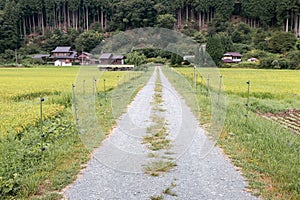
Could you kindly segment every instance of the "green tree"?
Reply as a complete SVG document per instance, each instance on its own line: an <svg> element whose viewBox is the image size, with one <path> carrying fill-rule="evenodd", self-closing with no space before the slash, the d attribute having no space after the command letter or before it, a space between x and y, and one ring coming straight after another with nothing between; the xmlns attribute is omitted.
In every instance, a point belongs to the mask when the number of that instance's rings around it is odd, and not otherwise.
<svg viewBox="0 0 300 200"><path fill-rule="evenodd" d="M181 64L183 61L183 57L177 54L173 53L172 52L170 63L171 61L171 65L181 65Z"/></svg>
<svg viewBox="0 0 300 200"><path fill-rule="evenodd" d="M222 44L221 38L217 33L216 35L210 36L207 41L206 50L207 52L211 57L216 64L216 65L220 65L221 63L221 59L224 53L224 50Z"/></svg>
<svg viewBox="0 0 300 200"><path fill-rule="evenodd" d="M203 33L199 32L195 32L193 36L193 38L197 43L202 44L206 42L206 37Z"/></svg>
<svg viewBox="0 0 300 200"><path fill-rule="evenodd" d="M154 26L156 22L157 11L156 11L154 7L155 3L153 0L132 0L130 1L116 1L113 5L114 8L112 12L112 19L110 23L111 28L114 30L125 30L131 28L147 27Z"/></svg>
<svg viewBox="0 0 300 200"><path fill-rule="evenodd" d="M168 14L164 14L162 15L158 15L157 20L157 26L160 27L169 29L173 29L174 25L174 24L176 21L176 19L172 16L174 15Z"/></svg>
<svg viewBox="0 0 300 200"><path fill-rule="evenodd" d="M283 53L288 51L294 48L295 45L297 40L294 34L289 32L275 32L270 39L269 44L269 48L270 52L275 53Z"/></svg>
<svg viewBox="0 0 300 200"><path fill-rule="evenodd" d="M220 35L221 45L222 43L222 48L224 52L228 52L233 51L234 47L233 46L233 42L231 38L231 37L226 34L222 33L224 34L218 34Z"/></svg>
<svg viewBox="0 0 300 200"><path fill-rule="evenodd" d="M84 32L78 36L78 37L75 41L76 50L79 51L84 51L91 52L95 47L101 43L104 37L103 36L101 33L90 30L91 31Z"/></svg>
<svg viewBox="0 0 300 200"><path fill-rule="evenodd" d="M209 23L209 26L208 33L211 35L221 32L226 32L231 33L232 27L233 26L231 22L227 21L229 20L225 18L218 14L217 14L213 20Z"/></svg>
<svg viewBox="0 0 300 200"><path fill-rule="evenodd" d="M255 48L262 50L268 50L268 45L270 37L271 39L271 34L267 32L263 31L260 29L259 29L255 32L257 33L254 33L252 37L252 41L254 45Z"/></svg>
<svg viewBox="0 0 300 200"><path fill-rule="evenodd" d="M147 59L145 55L140 53L136 51L134 51L126 55L126 63L128 64L132 64L136 66L137 67L138 67L146 62Z"/></svg>
<svg viewBox="0 0 300 200"><path fill-rule="evenodd" d="M16 3L13 1L7 1L4 8L3 13L1 10L0 13L0 53L3 53L6 49L10 49L14 50L18 48L19 44L18 31L18 12Z"/></svg>

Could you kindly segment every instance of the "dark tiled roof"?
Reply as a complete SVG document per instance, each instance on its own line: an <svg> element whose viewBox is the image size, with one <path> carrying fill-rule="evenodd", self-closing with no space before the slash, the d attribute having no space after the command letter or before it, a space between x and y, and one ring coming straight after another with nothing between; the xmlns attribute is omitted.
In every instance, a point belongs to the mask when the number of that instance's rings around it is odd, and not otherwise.
<svg viewBox="0 0 300 200"><path fill-rule="evenodd" d="M56 47L56 49L51 52L54 53L67 52L69 52L71 51L71 47Z"/></svg>
<svg viewBox="0 0 300 200"><path fill-rule="evenodd" d="M65 59L75 59L77 56L77 52L73 51L70 52L73 53L69 56L53 56L53 54L50 58Z"/></svg>

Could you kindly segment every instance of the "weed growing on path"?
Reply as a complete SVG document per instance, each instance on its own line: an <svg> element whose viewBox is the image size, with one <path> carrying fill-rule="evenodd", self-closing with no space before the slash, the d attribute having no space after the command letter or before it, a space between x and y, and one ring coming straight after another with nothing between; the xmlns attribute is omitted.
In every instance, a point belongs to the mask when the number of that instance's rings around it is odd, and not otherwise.
<svg viewBox="0 0 300 200"><path fill-rule="evenodd" d="M159 105L163 102L162 93L162 86L159 73L157 70L157 80L156 80L153 98L153 105L151 118L152 124L147 130L148 135L144 136L142 143L147 145L148 149L155 152L158 152L156 155L152 151L149 155L153 158L159 158L160 160L151 161L144 166L144 172L153 176L158 176L160 172L166 172L176 166L176 165L169 156L159 156L159 152L157 151L165 150L169 150L171 147L171 140L167 138L168 136L168 129L166 126L166 121L162 114L163 110Z"/></svg>

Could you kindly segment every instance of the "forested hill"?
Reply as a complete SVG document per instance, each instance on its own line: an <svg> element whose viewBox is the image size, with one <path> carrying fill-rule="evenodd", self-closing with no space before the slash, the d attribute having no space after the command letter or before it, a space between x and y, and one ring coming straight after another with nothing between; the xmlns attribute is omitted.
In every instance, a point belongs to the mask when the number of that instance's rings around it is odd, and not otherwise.
<svg viewBox="0 0 300 200"><path fill-rule="evenodd" d="M95 35L95 33L103 33L108 32L119 31L140 27L148 27L155 26L162 27L184 31L202 31L207 32L211 35L218 32L222 32L233 23L242 22L253 28L259 28L267 30L278 30L295 33L296 37L300 35L300 1L292 0L0 0L0 54L8 49L15 50L29 43L42 44L41 50L47 52L57 45L73 45L76 38L83 32L95 31L94 35L89 35L81 36L86 38L90 37L99 40L104 35ZM82 49L83 44L80 45L75 48ZM50 38L46 44L42 42ZM34 53L34 51L28 51L27 54ZM36 40L35 36L39 36L39 41ZM69 33L61 36L64 33Z"/></svg>
<svg viewBox="0 0 300 200"><path fill-rule="evenodd" d="M296 0L3 0L0 1L1 17L1 23L12 25L13 33L17 33L24 36L33 33L40 33L45 34L46 29L52 30L57 28L64 30L70 27L78 29L88 30L93 26L97 26L104 30L121 30L138 27L154 26L157 22L158 16L166 14L172 14L176 19L176 26L180 28L187 25L196 27L200 30L207 27L208 23L215 17L221 17L228 20L233 16L239 16L241 20L253 27L259 26L266 28L272 26L277 26L285 27L286 30L291 30L295 32L299 32L300 2Z"/></svg>

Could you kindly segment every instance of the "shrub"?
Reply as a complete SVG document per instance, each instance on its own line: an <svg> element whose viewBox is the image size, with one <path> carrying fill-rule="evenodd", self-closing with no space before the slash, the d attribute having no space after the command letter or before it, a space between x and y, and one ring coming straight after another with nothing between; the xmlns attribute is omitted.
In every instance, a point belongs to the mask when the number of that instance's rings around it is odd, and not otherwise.
<svg viewBox="0 0 300 200"><path fill-rule="evenodd" d="M274 59L269 57L267 57L260 60L259 68L263 68L268 69L272 68L272 62L274 66L273 60L274 62Z"/></svg>
<svg viewBox="0 0 300 200"><path fill-rule="evenodd" d="M253 62L239 62L241 63L233 64L232 63L232 68L257 68L259 67L259 63Z"/></svg>
<svg viewBox="0 0 300 200"><path fill-rule="evenodd" d="M278 60L278 62L280 69L296 69L297 65L297 62L291 60L286 58L282 58Z"/></svg>
<svg viewBox="0 0 300 200"><path fill-rule="evenodd" d="M72 62L72 65L80 65L80 62Z"/></svg>
<svg viewBox="0 0 300 200"><path fill-rule="evenodd" d="M164 64L168 61L166 60L168 59L162 58L159 56L155 58L150 58L146 59L148 60L148 62L156 63L160 63Z"/></svg>
<svg viewBox="0 0 300 200"><path fill-rule="evenodd" d="M271 52L276 53L280 53L288 51L291 49L293 49L295 45L297 40L294 34L289 32L288 33L284 32L278 32L274 33L269 42L269 48Z"/></svg>
<svg viewBox="0 0 300 200"><path fill-rule="evenodd" d="M286 54L286 58L295 63L297 64L295 65L299 65L300 63L300 52L298 51L291 51Z"/></svg>
<svg viewBox="0 0 300 200"><path fill-rule="evenodd" d="M261 50L253 50L249 52L248 51L245 55L244 53L244 58L247 59L252 57L260 59L269 58L273 58L275 59L279 57L278 55L274 54Z"/></svg>

